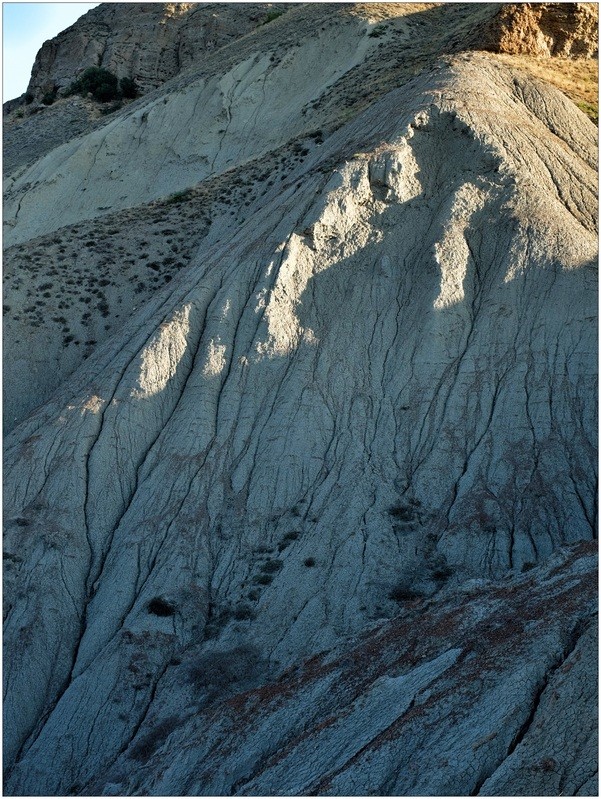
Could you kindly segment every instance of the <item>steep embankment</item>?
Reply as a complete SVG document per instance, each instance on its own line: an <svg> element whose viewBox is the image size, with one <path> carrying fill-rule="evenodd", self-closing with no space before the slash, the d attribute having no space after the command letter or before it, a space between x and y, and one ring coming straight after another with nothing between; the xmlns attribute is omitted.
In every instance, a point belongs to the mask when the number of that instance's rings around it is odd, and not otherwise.
<svg viewBox="0 0 601 799"><path fill-rule="evenodd" d="M372 677L383 679L359 701L343 680L341 698L300 745L293 715L317 707L300 692L288 726L267 714L263 736L245 728L249 758L228 783L227 732L209 733L216 752L186 748L173 773L161 783L162 759L141 765L178 724L190 690L205 705L226 689L204 684L224 660L232 665L225 678L229 692L277 678L285 669L380 620L400 614L391 645L404 658L397 626L407 622L407 600L449 591L469 577L500 577L529 569L563 544L592 539L596 523L595 390L596 130L559 92L517 76L482 55L442 61L337 129L281 182L274 183L231 235L209 234L184 270L144 304L45 405L7 437L6 634L5 762L10 794L176 790L191 792L238 791L410 792L424 785L393 754L404 739L393 715L376 728L361 707L381 708L392 697L401 715L425 702L427 685L462 685L469 654L459 631L435 645L425 610L410 622L424 627L424 663L383 676L389 655L378 650ZM566 746L557 752L543 727L529 724L529 714L550 714L544 689L568 675L589 642L583 630L593 610L570 562L557 584L550 569L516 581L517 592L541 591L524 620L527 650L518 649L487 686L501 701L497 739L482 698L480 737L460 736L454 745L461 756L448 759L448 740L423 733L416 773L440 775L439 791L456 779L466 790L503 790L519 768L524 790L555 790L550 771L587 793L591 758ZM387 729L395 751L367 767L370 744ZM539 621L562 595L574 603L544 629ZM268 757L294 739L285 774ZM435 726L453 710L439 701L424 709ZM568 678L567 696L590 718L586 698ZM512 591L499 592L500 613L515 619ZM220 708L189 722L196 737ZM493 666L476 650L472 666L480 676ZM541 751L560 765L528 770ZM473 713L469 698L452 697L461 715ZM336 761L324 762L323 742L339 747ZM351 752L362 718L364 750ZM310 765L290 783L297 758Z"/></svg>
<svg viewBox="0 0 601 799"><path fill-rule="evenodd" d="M99 6L45 47L31 83L41 87L41 75L55 86L68 84L68 77L102 52L102 64L142 82L141 65L155 69L153 86L173 75L159 69L169 53L178 52L189 38L195 42L188 71L126 108L102 117L112 107L79 98L62 99L19 122L11 117L4 136L5 163L9 168L6 242L19 241L5 252L5 336L11 343L5 358L4 427L7 431L50 397L53 391L151 295L186 265L210 229L209 241L230 237L230 227L251 216L273 187L278 188L331 133L379 97L434 64L440 54L479 46L522 54L503 56L564 85L567 60L525 56L528 47L566 55L594 53L595 8L581 3L570 14L550 3L528 10L495 4L399 4L296 6L273 21L263 4L239 7L240 26L233 25L238 11L230 6L180 6L176 15L170 5L144 6L143 25L137 26L138 56L128 23L137 6ZM589 71L593 60L568 62ZM562 112L562 126L570 131L571 114ZM579 97L588 103L592 95L585 90ZM181 56L178 71L189 65Z"/></svg>

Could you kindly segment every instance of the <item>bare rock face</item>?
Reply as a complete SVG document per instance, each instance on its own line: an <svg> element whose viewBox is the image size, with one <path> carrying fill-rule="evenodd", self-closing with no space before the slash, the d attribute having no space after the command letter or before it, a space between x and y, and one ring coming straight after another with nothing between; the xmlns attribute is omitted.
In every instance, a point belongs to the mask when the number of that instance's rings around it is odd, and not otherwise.
<svg viewBox="0 0 601 799"><path fill-rule="evenodd" d="M446 27L439 7L366 23L364 6L347 6L302 40L282 19L224 53L222 71L181 76L80 138L61 145L8 178L10 336L16 339L24 316L29 337L9 357L13 407L24 416L5 439L5 791L10 795L450 795L595 794L595 674L596 388L597 131L559 91L510 70L488 54L462 54L434 60L393 90L382 88L398 68L376 74L380 97L323 130L325 98L344 106L359 75L376 68L383 55L472 28L498 9L453 7ZM35 410L22 399L30 385L44 396Z"/></svg>
<svg viewBox="0 0 601 799"><path fill-rule="evenodd" d="M205 53L249 32L267 19L274 7L271 3L257 4L136 3L127 4L105 3L93 9L57 37L44 43L36 58L27 90L36 97L56 88L66 88L84 68L92 66L103 67L119 77L133 78L142 91L155 88L188 67ZM289 5L285 4L277 9L285 12Z"/></svg>
<svg viewBox="0 0 601 799"><path fill-rule="evenodd" d="M593 58L598 56L598 5L593 3L520 3L504 5L492 24L488 27L484 48L495 52L541 56L583 57Z"/></svg>

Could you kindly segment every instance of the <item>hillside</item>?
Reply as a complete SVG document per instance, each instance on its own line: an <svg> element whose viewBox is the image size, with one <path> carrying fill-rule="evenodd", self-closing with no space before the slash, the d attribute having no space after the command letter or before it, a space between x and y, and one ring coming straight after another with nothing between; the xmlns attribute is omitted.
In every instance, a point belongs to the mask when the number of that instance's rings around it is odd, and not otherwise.
<svg viewBox="0 0 601 799"><path fill-rule="evenodd" d="M596 9L586 4L399 4L284 5L276 19L265 6L218 6L220 35L209 48L205 26L216 5L153 6L141 31L143 50L173 52L195 26L198 48L173 74L154 72L141 96L103 117L94 99L60 97L44 110L11 118L5 149L12 169L5 182L5 703L5 792L10 795L596 795L595 657L597 480L597 128L571 99L532 72L546 58L546 74L585 75L596 52ZM127 20L135 6L101 6L42 50L32 79L67 83L68 71L88 65L76 45L102 27L104 53L136 80ZM58 144L58 132L74 109L83 109L79 133Z"/></svg>

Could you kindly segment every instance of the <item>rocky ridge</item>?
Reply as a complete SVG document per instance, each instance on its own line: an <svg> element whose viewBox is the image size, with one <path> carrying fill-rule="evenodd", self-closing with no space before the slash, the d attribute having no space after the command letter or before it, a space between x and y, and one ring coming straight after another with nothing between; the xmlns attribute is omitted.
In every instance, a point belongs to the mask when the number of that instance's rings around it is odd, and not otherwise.
<svg viewBox="0 0 601 799"><path fill-rule="evenodd" d="M36 58L27 91L37 99L48 92L64 89L87 67L96 66L109 70L120 77L132 78L143 92L157 87L183 70L198 62L207 53L243 36L277 14L286 12L291 4L283 4L171 3L141 3L123 4L115 3L98 5L57 37L44 43ZM135 36L132 36L132 23L135 23Z"/></svg>
<svg viewBox="0 0 601 799"><path fill-rule="evenodd" d="M21 398L34 383L42 404L5 439L5 745L6 791L13 795L318 792L324 794L507 793L594 793L593 639L594 591L592 541L596 533L596 129L563 95L479 53L427 58L429 43L473 30L491 12L487 6L453 6L443 27L440 7L401 12L393 25L387 5L342 7L331 27L293 46L286 39L307 9L297 8L221 53L221 73L180 75L121 111L98 130L51 151L8 182L20 207L11 232L11 336L18 337L23 314L51 343L57 380L22 381L13 365L16 412L28 413ZM221 102L226 122L215 146L208 140L184 186L165 159L167 113L192 96L200 129ZM120 177L127 164L117 144L129 139L136 123L140 180L120 206ZM277 89L292 78L306 87L303 104L283 106ZM70 201L70 174L110 206ZM256 42L287 48L287 61L271 60L249 54ZM308 54L327 52L330 71L317 87ZM371 72L377 103L362 96L360 77ZM265 118L280 120L278 131L256 141ZM195 148L185 138L175 146L182 166ZM144 170L163 181L154 200Z"/></svg>

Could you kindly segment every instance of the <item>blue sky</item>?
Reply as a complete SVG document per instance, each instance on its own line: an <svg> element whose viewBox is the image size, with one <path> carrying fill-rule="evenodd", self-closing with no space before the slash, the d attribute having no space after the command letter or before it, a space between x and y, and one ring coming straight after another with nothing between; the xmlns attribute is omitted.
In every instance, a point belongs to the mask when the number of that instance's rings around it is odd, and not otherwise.
<svg viewBox="0 0 601 799"><path fill-rule="evenodd" d="M26 89L36 54L44 41L53 37L72 24L81 16L100 3L67 2L61 3L51 3L3 2L3 101L15 98L23 93Z"/></svg>

